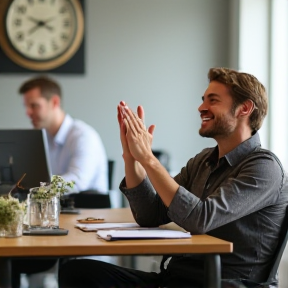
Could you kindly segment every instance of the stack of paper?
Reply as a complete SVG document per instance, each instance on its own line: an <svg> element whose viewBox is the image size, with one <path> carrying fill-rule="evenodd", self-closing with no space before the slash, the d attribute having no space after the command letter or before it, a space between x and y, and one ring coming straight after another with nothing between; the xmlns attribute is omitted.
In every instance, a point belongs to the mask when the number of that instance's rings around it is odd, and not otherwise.
<svg viewBox="0 0 288 288"><path fill-rule="evenodd" d="M171 238L169 239L186 238L190 238L192 237L190 233L186 232L156 228L147 228L145 229L121 230L100 230L95 233L99 236L98 237L102 238L108 241L113 240L135 239L166 239Z"/></svg>
<svg viewBox="0 0 288 288"><path fill-rule="evenodd" d="M133 223L90 223L83 224L79 223L75 224L75 227L87 232L95 231L98 237L109 241L112 240L137 239L167 239L188 238L192 237L190 233L185 231L181 231L173 226L171 230L167 225L162 227L140 227L137 223L133 222Z"/></svg>
<svg viewBox="0 0 288 288"><path fill-rule="evenodd" d="M127 229L138 228L140 227L137 223L133 222L135 223L102 223L84 224L79 224L81 223L75 224L75 227L80 229L86 232L95 232L99 230L108 229Z"/></svg>

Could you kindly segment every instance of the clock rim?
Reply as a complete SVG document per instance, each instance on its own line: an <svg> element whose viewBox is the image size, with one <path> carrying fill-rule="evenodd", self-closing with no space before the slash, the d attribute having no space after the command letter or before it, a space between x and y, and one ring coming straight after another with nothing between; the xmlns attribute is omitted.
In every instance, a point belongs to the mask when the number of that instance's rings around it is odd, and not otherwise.
<svg viewBox="0 0 288 288"><path fill-rule="evenodd" d="M0 0L0 19L3 19L0 22L0 44L3 51L11 60L22 67L30 69L39 71L44 70L48 70L56 68L64 64L76 53L82 42L84 34L84 17L82 8L80 2L77 0L68 0L74 8L77 21L76 32L72 43L70 47L63 53L58 56L54 59L46 60L43 61L39 60L33 60L26 58L16 51L10 43L5 29L6 25L4 19L8 9L10 5L13 0Z"/></svg>

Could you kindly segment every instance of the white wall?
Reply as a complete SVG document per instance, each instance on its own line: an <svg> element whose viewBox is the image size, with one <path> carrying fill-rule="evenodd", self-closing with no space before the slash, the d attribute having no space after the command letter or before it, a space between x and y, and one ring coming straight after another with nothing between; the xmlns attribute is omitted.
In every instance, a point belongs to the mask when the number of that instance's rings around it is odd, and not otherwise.
<svg viewBox="0 0 288 288"><path fill-rule="evenodd" d="M251 1L247 0L240 0L239 4L239 56L238 60L239 60L238 69L255 75L264 85L266 87L269 99L270 70L269 72L270 64L270 47L269 43L270 39L270 21L269 0L255 0ZM259 132L261 139L261 143L264 148L269 149L269 120L271 116L270 109Z"/></svg>
<svg viewBox="0 0 288 288"><path fill-rule="evenodd" d="M134 109L139 103L146 108L146 126L155 122L156 128L153 148L167 150L171 155L171 170L177 171L186 164L187 160L207 145L214 145L213 141L201 138L198 134L200 119L197 109L207 83L206 76L210 66L228 66L228 0L222 0L114 0L85 0L86 10L86 75L52 75L62 84L64 95L64 107L72 116L83 119L96 128L102 137L109 158L116 160L116 168L114 182L115 189L123 175L123 167L116 114L116 106L120 100L124 100ZM16 93L21 82L36 74L8 75L0 74L0 128L26 128L31 127L23 109L21 97Z"/></svg>

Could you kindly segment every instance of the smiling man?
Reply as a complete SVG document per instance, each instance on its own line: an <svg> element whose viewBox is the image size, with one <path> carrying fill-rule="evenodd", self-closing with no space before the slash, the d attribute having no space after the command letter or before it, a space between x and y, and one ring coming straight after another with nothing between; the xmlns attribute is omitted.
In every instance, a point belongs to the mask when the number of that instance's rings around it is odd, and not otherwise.
<svg viewBox="0 0 288 288"><path fill-rule="evenodd" d="M203 102L198 109L202 120L199 132L201 136L216 139L217 147L205 149L190 159L177 175L172 178L150 150L155 126L151 125L147 130L143 123L144 111L140 105L135 115L123 101L118 106L118 119L125 166L125 177L119 187L127 198L136 221L140 226L153 227L173 221L193 235L200 234L208 234L233 243L234 253L221 255L222 287L245 287L243 283L249 283L249 287L261 287L268 277L288 202L288 184L285 172L280 162L272 152L262 148L258 132L267 113L268 101L264 86L252 75L225 68L211 68L208 74L209 84L202 98ZM163 258L160 273L153 273L131 270L92 260L76 260L66 264L60 271L60 287L168 287L179 288L183 287L204 288L204 266L203 255L173 255ZM273 285L277 286L277 278Z"/></svg>

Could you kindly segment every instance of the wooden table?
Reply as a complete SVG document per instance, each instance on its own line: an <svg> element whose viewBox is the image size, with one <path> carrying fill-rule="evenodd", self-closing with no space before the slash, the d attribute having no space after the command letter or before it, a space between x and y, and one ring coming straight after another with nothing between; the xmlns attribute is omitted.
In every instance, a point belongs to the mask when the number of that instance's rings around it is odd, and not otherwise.
<svg viewBox="0 0 288 288"><path fill-rule="evenodd" d="M121 208L117 209L101 209L81 210L81 215L76 215L60 214L60 227L70 230L67 236L24 236L16 238L0 238L0 287L10 287L10 279L3 280L5 275L9 275L9 261L12 257L57 256L72 256L95 255L160 255L164 254L201 253L207 254L206 260L207 264L207 283L205 288L220 288L220 279L221 271L219 254L224 253L231 253L233 248L233 244L207 235L195 235L189 239L142 240L130 240L114 241L110 242L97 238L95 232L84 232L74 227L76 220L88 217L104 217L105 221L110 222L134 222L133 217L129 208Z"/></svg>

